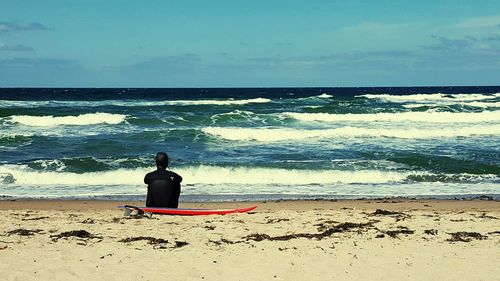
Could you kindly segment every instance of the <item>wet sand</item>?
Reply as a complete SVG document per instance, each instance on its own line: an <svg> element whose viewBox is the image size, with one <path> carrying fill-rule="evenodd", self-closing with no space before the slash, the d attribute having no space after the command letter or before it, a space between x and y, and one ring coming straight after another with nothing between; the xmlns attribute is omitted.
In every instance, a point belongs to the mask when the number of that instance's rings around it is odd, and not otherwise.
<svg viewBox="0 0 500 281"><path fill-rule="evenodd" d="M0 270L3 280L264 280L493 280L500 275L500 202L476 200L416 200L386 199L378 200L288 201L268 202L182 203L180 207L225 208L259 205L255 211L247 214L190 217L180 216L124 217L116 206L126 203L143 205L139 202L64 200L40 200L0 201Z"/></svg>

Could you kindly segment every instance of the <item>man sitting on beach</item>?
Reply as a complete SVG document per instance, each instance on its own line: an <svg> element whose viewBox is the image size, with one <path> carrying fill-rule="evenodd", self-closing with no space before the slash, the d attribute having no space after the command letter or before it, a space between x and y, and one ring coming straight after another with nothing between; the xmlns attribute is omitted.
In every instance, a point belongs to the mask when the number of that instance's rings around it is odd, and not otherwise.
<svg viewBox="0 0 500 281"><path fill-rule="evenodd" d="M146 174L144 181L148 186L146 206L149 207L177 208L179 199L182 179L181 176L171 171L167 171L168 163L168 155L164 152L158 152L155 159L157 167L157 170Z"/></svg>

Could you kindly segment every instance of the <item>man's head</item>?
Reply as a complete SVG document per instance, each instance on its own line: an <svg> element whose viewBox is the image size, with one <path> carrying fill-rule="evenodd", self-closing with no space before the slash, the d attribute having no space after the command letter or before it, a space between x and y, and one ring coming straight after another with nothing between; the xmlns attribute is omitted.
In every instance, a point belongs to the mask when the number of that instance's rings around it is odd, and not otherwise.
<svg viewBox="0 0 500 281"><path fill-rule="evenodd" d="M158 152L156 155L155 159L157 167L161 169L166 169L168 166L168 160L169 162L168 155L164 152Z"/></svg>

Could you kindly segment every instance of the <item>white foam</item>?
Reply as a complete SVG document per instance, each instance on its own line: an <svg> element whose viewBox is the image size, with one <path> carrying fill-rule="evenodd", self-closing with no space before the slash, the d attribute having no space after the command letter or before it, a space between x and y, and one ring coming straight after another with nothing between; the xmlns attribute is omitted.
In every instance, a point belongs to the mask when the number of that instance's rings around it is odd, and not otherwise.
<svg viewBox="0 0 500 281"><path fill-rule="evenodd" d="M500 102L484 102L475 101L471 102L449 102L431 103L427 103L405 104L401 105L406 108L418 108L426 106L435 107L443 106L452 105L458 104L459 105L475 107L482 108L491 108L500 107Z"/></svg>
<svg viewBox="0 0 500 281"><path fill-rule="evenodd" d="M273 168L256 168L240 167L232 168L208 166L197 166L178 169L174 170L184 177L183 185L198 184L274 184L293 185L300 184L304 185L311 184L344 183L379 183L396 182L406 179L410 172L389 172L373 170L353 171L325 170L292 170ZM123 169L101 172L93 172L81 174L55 171L45 172L36 171L21 165L5 165L0 167L0 175L11 175L15 180L15 185L36 185L40 186L55 185L94 185L98 186L109 185L143 185L144 175L153 169Z"/></svg>
<svg viewBox="0 0 500 281"><path fill-rule="evenodd" d="M182 106L187 105L242 105L256 103L267 103L272 101L266 98L254 98L252 99L246 99L238 100L232 99L222 100L218 99L196 100L182 100L160 101L136 100L113 100L91 101L27 101L5 100L0 100L0 108L20 107L24 108L47 107L64 107L68 106L73 107L85 107L108 106L137 107L145 106L149 107L154 106L178 105Z"/></svg>
<svg viewBox="0 0 500 281"><path fill-rule="evenodd" d="M500 121L500 111L482 111L484 112L472 113L467 113L463 112L459 113L447 112L412 112L390 113L358 114L339 114L317 113L301 113L287 112L282 114L301 121L315 121L328 122L351 121L373 122L374 121L397 122L405 121L437 123L467 123L490 122Z"/></svg>
<svg viewBox="0 0 500 281"><path fill-rule="evenodd" d="M385 137L409 139L424 139L435 138L458 137L464 137L476 135L496 135L500 134L500 125L487 125L483 126L479 126L456 128L444 128L430 129L426 128L420 129L389 129L385 128L377 129L354 127L349 126L331 129L315 129L311 130L303 129L277 128L248 128L214 127L207 127L202 129L203 132L223 139L238 141L252 141L271 142L291 140L354 137Z"/></svg>
<svg viewBox="0 0 500 281"><path fill-rule="evenodd" d="M331 98L334 96L329 94L324 93L323 94L316 96L319 98Z"/></svg>
<svg viewBox="0 0 500 281"><path fill-rule="evenodd" d="M10 116L10 122L17 123L29 126L46 127L51 127L61 125L70 125L81 126L85 125L108 124L118 124L124 122L127 116L122 114L98 113L91 113L75 116L38 116L20 115Z"/></svg>
<svg viewBox="0 0 500 281"><path fill-rule="evenodd" d="M217 119L224 116L229 117L244 117L248 118L255 115L255 113L251 111L247 111L241 110L236 109L236 110L229 112L221 113L211 116L211 119Z"/></svg>
<svg viewBox="0 0 500 281"><path fill-rule="evenodd" d="M169 101L165 101L164 104L169 105L167 104L174 105L241 105L253 103L266 103L271 102L271 100L266 98L255 98L253 99L235 100L231 99L227 100L185 100Z"/></svg>
<svg viewBox="0 0 500 281"><path fill-rule="evenodd" d="M401 95L375 94L370 94L355 96L358 97L364 97L370 99L378 99L393 102L427 102L431 101L433 102L440 101L444 101L448 102L451 101L477 101L482 100L495 99L499 94L488 95L484 94L452 94L448 95L440 93L436 93L434 94L423 94Z"/></svg>
<svg viewBox="0 0 500 281"><path fill-rule="evenodd" d="M35 135L32 133L14 132L1 132L0 135L0 139L4 138L8 138L25 137L31 137Z"/></svg>
<svg viewBox="0 0 500 281"><path fill-rule="evenodd" d="M403 106L403 107L411 109L414 108L418 108L428 106L432 106L428 104L405 104L401 106Z"/></svg>

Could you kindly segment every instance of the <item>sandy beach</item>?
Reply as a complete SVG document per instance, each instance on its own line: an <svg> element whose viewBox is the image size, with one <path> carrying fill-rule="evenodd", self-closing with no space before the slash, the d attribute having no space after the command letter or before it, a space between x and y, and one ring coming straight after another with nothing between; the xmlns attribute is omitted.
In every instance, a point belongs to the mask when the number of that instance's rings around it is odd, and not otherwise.
<svg viewBox="0 0 500 281"><path fill-rule="evenodd" d="M181 203L181 207L224 208L259 205L252 213L221 216L180 216L124 217L116 206L125 203L110 201L60 201L50 200L0 201L0 271L2 280L270 280L497 280L500 272L500 202L483 200L409 200L388 199L382 200L298 201L206 203ZM128 202L140 206L141 202Z"/></svg>

